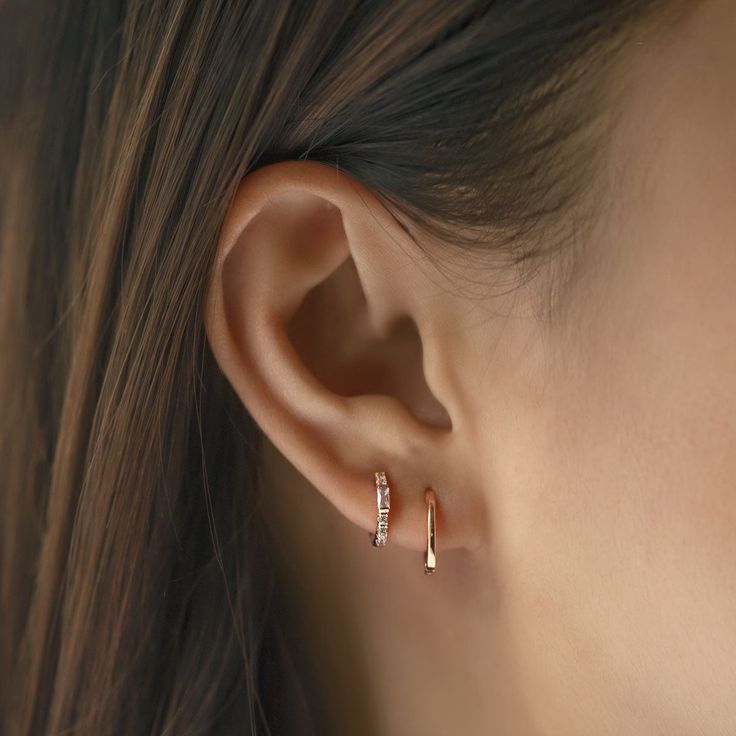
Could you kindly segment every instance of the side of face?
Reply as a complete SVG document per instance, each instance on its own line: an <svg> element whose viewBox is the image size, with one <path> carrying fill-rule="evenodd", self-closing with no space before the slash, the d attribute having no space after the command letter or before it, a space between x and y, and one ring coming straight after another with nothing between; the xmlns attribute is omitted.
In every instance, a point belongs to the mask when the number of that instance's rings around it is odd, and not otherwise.
<svg viewBox="0 0 736 736"><path fill-rule="evenodd" d="M519 661L519 674L543 733L611 733L724 734L736 731L736 360L736 43L736 6L727 2L706 3L672 39L633 50L622 86L621 109L605 171L607 179L605 210L553 317L520 340L522 319L504 337L506 354L517 356L502 381L490 371L479 391L479 437L486 437L487 478L493 478L490 537L503 592L503 615ZM574 713L604 714L585 726L571 720Z"/></svg>
<svg viewBox="0 0 736 736"><path fill-rule="evenodd" d="M279 456L270 495L280 500L294 523L280 527L311 584L331 569L329 587L345 591L346 609L334 613L367 640L380 641L391 680L386 698L409 681L448 698L432 702L438 715L457 708L458 697L475 698L460 714L484 722L499 715L511 667L512 689L523 694L535 735L726 734L736 733L736 534L736 100L736 6L729 0L705 0L675 28L628 42L616 82L609 141L600 169L600 216L580 243L550 313L538 309L554 269L515 288L510 274L483 267L466 250L437 247L435 269L430 237L421 251L392 213L360 182L316 161L282 161L249 173L241 182L224 224L205 306L207 339L226 377ZM376 518L373 470L387 470L393 483L389 563L368 556ZM439 489L439 563L431 586L412 572L426 541L425 486ZM407 629L417 633L416 610L433 647L408 643ZM331 539L329 566L314 539L319 528ZM443 686L464 679L485 689Z"/></svg>

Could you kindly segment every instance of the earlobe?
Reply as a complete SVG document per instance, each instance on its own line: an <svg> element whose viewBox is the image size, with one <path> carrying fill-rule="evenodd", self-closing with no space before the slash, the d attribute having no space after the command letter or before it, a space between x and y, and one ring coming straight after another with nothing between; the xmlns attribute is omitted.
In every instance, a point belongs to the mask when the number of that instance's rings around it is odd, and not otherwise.
<svg viewBox="0 0 736 736"><path fill-rule="evenodd" d="M480 526L453 515L451 479L472 485L466 473L459 471L458 439L448 407L430 390L425 374L424 348L406 290L422 289L423 278L407 257L408 243L395 247L403 232L386 211L354 179L327 166L312 162L283 162L252 172L241 184L224 224L205 305L205 325L209 344L223 372L261 429L291 464L345 516L369 533L376 530L374 471L387 470L393 482L391 541L412 549L424 550L426 518L424 490L429 484L436 488L443 515L443 548L477 545ZM458 507L468 508L467 498Z"/></svg>

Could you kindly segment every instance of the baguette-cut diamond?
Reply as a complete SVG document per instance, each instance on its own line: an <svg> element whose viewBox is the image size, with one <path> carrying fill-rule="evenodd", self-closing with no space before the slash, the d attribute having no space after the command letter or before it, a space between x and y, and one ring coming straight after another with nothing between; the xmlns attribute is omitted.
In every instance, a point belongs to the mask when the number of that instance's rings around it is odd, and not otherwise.
<svg viewBox="0 0 736 736"><path fill-rule="evenodd" d="M389 485L377 484L376 488L377 492L377 499L378 507L379 511L384 510L390 509L390 496Z"/></svg>

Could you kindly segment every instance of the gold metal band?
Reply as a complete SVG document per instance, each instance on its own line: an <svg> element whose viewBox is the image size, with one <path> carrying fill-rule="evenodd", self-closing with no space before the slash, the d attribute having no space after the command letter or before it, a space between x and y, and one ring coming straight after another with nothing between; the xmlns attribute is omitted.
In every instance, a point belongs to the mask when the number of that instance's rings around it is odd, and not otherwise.
<svg viewBox="0 0 736 736"><path fill-rule="evenodd" d="M427 548L425 554L425 574L434 574L436 567L436 496L434 491L431 487L427 487L425 491L425 498L427 505Z"/></svg>

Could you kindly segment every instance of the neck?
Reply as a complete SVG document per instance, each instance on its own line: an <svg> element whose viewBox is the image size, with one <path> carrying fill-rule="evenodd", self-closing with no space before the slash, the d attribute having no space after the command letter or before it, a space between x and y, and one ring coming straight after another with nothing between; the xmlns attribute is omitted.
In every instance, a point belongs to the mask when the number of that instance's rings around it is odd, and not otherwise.
<svg viewBox="0 0 736 736"><path fill-rule="evenodd" d="M422 554L390 546L374 548L367 534L347 521L266 442L261 463L264 511L285 560L297 609L302 613L308 647L317 666L334 734L401 736L411 733L436 734L475 733L532 734L518 691L507 641L494 609L498 598L492 584L494 576L488 563L459 550L442 554L441 527L438 531L437 572L432 576L424 575ZM368 476L365 487L369 493L372 479Z"/></svg>

